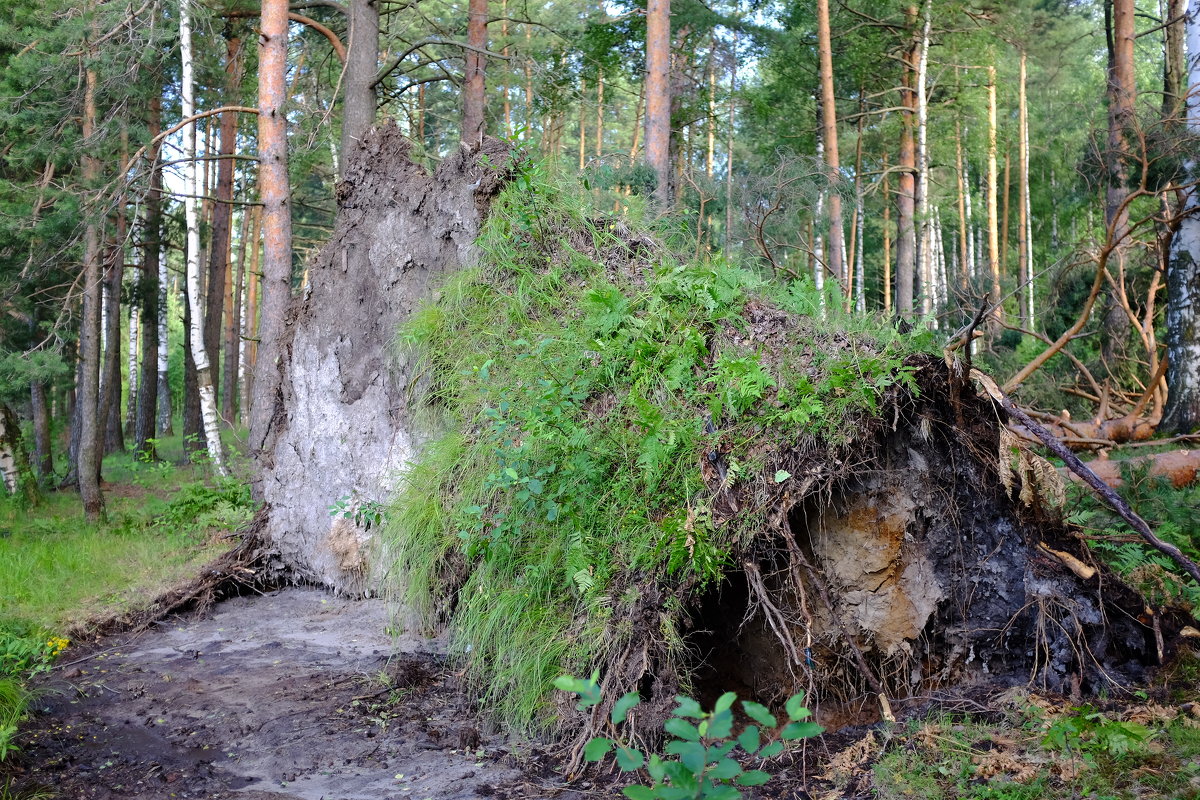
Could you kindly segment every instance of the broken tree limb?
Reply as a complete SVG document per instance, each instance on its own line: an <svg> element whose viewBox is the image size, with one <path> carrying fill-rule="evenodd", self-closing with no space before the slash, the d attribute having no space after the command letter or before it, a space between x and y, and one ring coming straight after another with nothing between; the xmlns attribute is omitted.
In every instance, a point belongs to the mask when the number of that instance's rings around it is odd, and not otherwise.
<svg viewBox="0 0 1200 800"><path fill-rule="evenodd" d="M1107 484L1060 441L1010 400L999 388L991 378L976 370L972 370L972 376L1002 408L1028 430L1036 435L1050 451L1063 460L1067 467L1084 481L1106 502L1150 545L1169 557L1184 571L1200 584L1200 567L1173 545L1157 537L1146 522Z"/></svg>
<svg viewBox="0 0 1200 800"><path fill-rule="evenodd" d="M1121 472L1122 465L1127 464L1135 468L1148 465L1148 474L1152 477L1164 477L1176 488L1182 488L1196 481L1200 476L1200 450L1190 450L1182 449L1151 455L1119 460L1100 458L1088 462L1088 467L1102 480L1111 487L1119 487L1124 481ZM1072 473L1069 477L1077 481L1081 480L1078 476Z"/></svg>

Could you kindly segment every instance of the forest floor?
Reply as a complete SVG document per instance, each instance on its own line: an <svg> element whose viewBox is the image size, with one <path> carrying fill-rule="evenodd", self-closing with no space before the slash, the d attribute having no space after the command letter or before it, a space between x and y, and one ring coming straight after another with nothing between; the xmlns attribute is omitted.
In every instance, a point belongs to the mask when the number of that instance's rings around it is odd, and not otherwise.
<svg viewBox="0 0 1200 800"><path fill-rule="evenodd" d="M261 596L245 596L218 603L209 612L168 619L143 632L102 638L90 652L68 651L40 688L22 739L22 755L13 764L17 786L48 789L61 798L213 798L327 800L526 798L548 796L556 778L547 775L545 791L531 775L545 758L534 749L515 750L500 737L481 729L480 719L446 667L441 640L387 635L388 613L383 600L351 601L312 588L289 588Z"/></svg>

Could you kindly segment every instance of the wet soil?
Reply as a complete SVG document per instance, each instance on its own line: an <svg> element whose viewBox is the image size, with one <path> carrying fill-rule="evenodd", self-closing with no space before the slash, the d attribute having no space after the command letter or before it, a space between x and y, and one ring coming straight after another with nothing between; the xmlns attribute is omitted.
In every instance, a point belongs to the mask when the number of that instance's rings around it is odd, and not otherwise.
<svg viewBox="0 0 1200 800"><path fill-rule="evenodd" d="M63 798L238 798L242 800L343 800L571 797L537 745L515 744L490 731L443 658L443 641L387 634L389 614L382 600L351 601L310 588L290 588L266 595L241 597L219 603L206 613L168 619L141 633L110 636L89 653L69 651L42 686L34 717L25 727L20 756L5 765L18 787L43 787Z"/></svg>

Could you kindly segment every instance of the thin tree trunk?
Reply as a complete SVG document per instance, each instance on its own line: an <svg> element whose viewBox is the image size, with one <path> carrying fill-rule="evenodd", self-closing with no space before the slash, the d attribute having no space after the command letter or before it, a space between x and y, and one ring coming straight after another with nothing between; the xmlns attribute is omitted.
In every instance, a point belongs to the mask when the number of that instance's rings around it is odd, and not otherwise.
<svg viewBox="0 0 1200 800"><path fill-rule="evenodd" d="M169 382L169 326L168 322L169 302L168 290L169 278L167 259L160 256L158 266L158 329L157 394L158 406L157 429L160 436L173 436L173 416L171 392ZM155 229L156 242L161 242L161 222ZM156 201L160 210L162 202ZM161 177L158 185L161 187Z"/></svg>
<svg viewBox="0 0 1200 800"><path fill-rule="evenodd" d="M897 202L897 220L896 307L901 316L911 316L913 310L916 255L915 205L917 160L914 133L917 101L915 81L916 65L920 57L920 41L917 32L917 6L911 3L906 10L906 16L913 33L912 42L905 54L901 92L902 122L899 161L900 172Z"/></svg>
<svg viewBox="0 0 1200 800"><path fill-rule="evenodd" d="M642 129L646 85L643 80L640 88L635 108L635 113L632 128L632 142L630 150L630 158L636 158L640 143L640 136Z"/></svg>
<svg viewBox="0 0 1200 800"><path fill-rule="evenodd" d="M243 322L242 317L243 293L245 281L246 245L250 230L251 209L247 207L242 211L241 228L238 243L236 274L233 276L225 340L225 365L223 391L224 399L223 404L229 424L235 425L239 415L238 405L239 395L238 389L241 378L240 335Z"/></svg>
<svg viewBox="0 0 1200 800"><path fill-rule="evenodd" d="M862 234L864 222L864 202L861 187L856 190L856 228L860 232L856 243L856 250L854 262L855 266L855 309L860 313L865 313L866 309L865 288L864 243L865 238Z"/></svg>
<svg viewBox="0 0 1200 800"><path fill-rule="evenodd" d="M1188 20L1184 18L1188 11L1188 0L1165 0L1164 53L1164 85L1162 117L1166 120L1178 120L1186 112L1185 103L1189 85L1188 80L1189 67L1185 49L1186 25ZM1193 53L1193 58L1200 54Z"/></svg>
<svg viewBox="0 0 1200 800"><path fill-rule="evenodd" d="M346 7L348 30L344 83L343 122L340 143L341 164L339 164L339 175L344 174L345 163L365 133L374 122L376 113L376 94L375 83L379 57L379 12L375 0L347 0Z"/></svg>
<svg viewBox="0 0 1200 800"><path fill-rule="evenodd" d="M161 130L161 97L151 98L148 129L152 142L149 155L151 167L149 190L146 197L142 234L142 273L139 294L143 311L142 359L139 384L138 403L134 434L134 452L149 461L158 458L153 442L155 430L155 412L160 387L158 382L160 331L158 326L160 318L165 320L165 312L160 308L161 288L159 284L161 209L161 172L159 165L161 143L155 140ZM167 404L169 421L169 400Z"/></svg>
<svg viewBox="0 0 1200 800"><path fill-rule="evenodd" d="M956 155L957 197L959 221L959 253L958 288L961 295L965 298L967 291L969 278L968 271L968 260L969 230L966 209L966 176L964 172L964 167L961 120L956 120L955 137Z"/></svg>
<svg viewBox="0 0 1200 800"><path fill-rule="evenodd" d="M262 203L262 221L263 237L261 314L258 339L262 348L255 359L254 381L250 419L250 449L260 459L271 423L281 406L280 386L281 374L276 362L280 354L284 317L291 293L292 249L286 123L283 107L286 99L287 0L263 0L259 57L259 132L260 166L258 186Z"/></svg>
<svg viewBox="0 0 1200 800"><path fill-rule="evenodd" d="M928 124L927 80L928 66L928 54L931 25L931 0L925 0L923 20L918 49L916 76L916 123L917 127L916 162L917 173L915 186L917 267L921 284L922 313L928 316L933 310L935 299L933 295L932 250L930 219L929 191Z"/></svg>
<svg viewBox="0 0 1200 800"><path fill-rule="evenodd" d="M468 17L467 44L473 49L465 51L466 68L463 89L464 104L463 109L462 140L469 144L478 145L482 140L485 128L485 74L486 58L481 51L486 49L487 39L488 0L469 0Z"/></svg>
<svg viewBox="0 0 1200 800"><path fill-rule="evenodd" d="M246 297L242 333L242 361L243 365L242 396L243 415L247 418L251 418L254 394L253 387L259 330L258 300L261 275L260 265L262 222L261 206L255 206L252 210L251 256L247 274Z"/></svg>
<svg viewBox="0 0 1200 800"><path fill-rule="evenodd" d="M1018 279L1020 287L1020 316L1022 327L1030 328L1032 323L1032 298L1029 203L1029 164L1027 120L1027 55L1022 49L1019 61L1018 112L1018 192L1019 196L1018 233Z"/></svg>
<svg viewBox="0 0 1200 800"><path fill-rule="evenodd" d="M892 267L891 206L888 155L886 149L883 154L882 167L883 172L882 187L883 213L882 274L883 306L884 313L890 315L892 311Z"/></svg>
<svg viewBox="0 0 1200 800"><path fill-rule="evenodd" d="M128 383L125 414L123 423L124 433L127 438L132 438L134 434L137 400L137 379L139 360L139 343L141 307L136 296L128 305L127 351L126 356Z"/></svg>
<svg viewBox="0 0 1200 800"><path fill-rule="evenodd" d="M814 260L813 269L814 285L818 294L821 312L824 318L825 312L825 293L824 288L826 271L828 266L824 232L825 212L827 193L823 180L819 187L813 217L813 254ZM818 125L815 147L816 162L825 163L824 148L824 125Z"/></svg>
<svg viewBox="0 0 1200 800"><path fill-rule="evenodd" d="M104 337L106 344L103 355L100 411L103 428L103 451L105 455L124 450L121 411L121 396L122 388L121 359L120 310L123 279L125 230L126 222L123 202L113 219L114 236L109 245L105 268L105 294L103 299L105 304Z"/></svg>
<svg viewBox="0 0 1200 800"><path fill-rule="evenodd" d="M1200 328L1200 191L1194 183L1200 176L1200 163L1194 155L1184 164L1187 178L1192 185L1186 190L1179 228L1173 239L1167 275L1166 330L1168 367L1167 371L1168 399L1159 429L1176 433L1190 433L1200 428L1200 335L1196 335ZM1191 88L1186 101L1186 124L1190 135L1200 135L1200 96L1195 88L1200 85L1200 0L1189 0L1186 30L1187 48L1190 55L1188 81Z"/></svg>
<svg viewBox="0 0 1200 800"><path fill-rule="evenodd" d="M237 116L235 112L226 112L220 115L219 136L219 160L217 167L207 278L205 313L203 321L204 347L210 361L211 379L214 388L220 384L220 368L218 355L221 351L222 322L228 293L226 279L230 269L229 258L232 229L234 166L232 156L236 152ZM228 98L236 97L241 83L241 40L226 30L225 91Z"/></svg>
<svg viewBox="0 0 1200 800"><path fill-rule="evenodd" d="M824 142L824 162L828 180L835 183L840 173L840 162L831 42L829 5L828 0L816 0L817 42L819 67L821 123ZM829 235L829 267L840 283L848 299L851 295L851 282L848 277L843 238L844 234L841 203L841 197L836 187L828 195Z"/></svg>
<svg viewBox="0 0 1200 800"><path fill-rule="evenodd" d="M503 99L503 111L505 136L511 138L513 134L511 107L510 87L509 83L510 71L508 65L512 62L505 60L502 75L501 91ZM510 53L508 38L508 0L502 0L501 7L501 35L503 43L501 54L508 60Z"/></svg>
<svg viewBox="0 0 1200 800"><path fill-rule="evenodd" d="M187 230L187 294L190 316L189 325L191 352L195 367L203 430L208 456L217 474L226 475L219 431L216 401L204 331L201 326L202 316L199 280L201 267L199 218L195 198L186 196L184 201ZM182 71L181 100L182 112L185 119L194 115L193 80L193 68L189 0L180 0L180 30ZM184 140L186 185L191 195L195 195L198 181L195 158L196 150L195 125L187 125L184 130ZM210 281L219 282L217 274L211 274Z"/></svg>
<svg viewBox="0 0 1200 800"><path fill-rule="evenodd" d="M646 112L645 116L646 160L657 176L654 200L660 212L668 210L673 204L673 192L670 155L671 125L670 56L670 0L647 0L646 15Z"/></svg>
<svg viewBox="0 0 1200 800"><path fill-rule="evenodd" d="M1008 255L1010 235L1010 224L1011 170L1011 160L1007 142L1004 159L1003 188L1001 196L1000 238L1000 271L1002 278L1008 276Z"/></svg>
<svg viewBox="0 0 1200 800"><path fill-rule="evenodd" d="M48 483L54 474L54 469L50 422L51 417L45 382L35 379L31 384L31 404L35 449L34 465L38 476L43 482Z"/></svg>
<svg viewBox="0 0 1200 800"><path fill-rule="evenodd" d="M586 165L586 121L585 88L581 79L579 102L579 109L578 128L579 126L578 141L579 146L578 155L578 168L582 172Z"/></svg>
<svg viewBox="0 0 1200 800"><path fill-rule="evenodd" d="M526 56L524 61L525 93L525 119L526 123L524 137L528 141L534 134L535 125L532 68L532 61L529 55L532 51L531 26L525 23L524 28L526 47ZM635 119L635 131L638 123Z"/></svg>
<svg viewBox="0 0 1200 800"><path fill-rule="evenodd" d="M598 70L597 81L597 103L595 137L595 153L597 160L603 157L604 120L604 76L602 70Z"/></svg>
<svg viewBox="0 0 1200 800"><path fill-rule="evenodd" d="M988 217L988 254L991 285L989 300L993 305L994 333L998 332L1000 322L1003 318L1000 278L997 194L998 175L997 152L997 125L996 72L994 66L988 66L988 117L989 121L988 140L988 193L987 197Z"/></svg>
<svg viewBox="0 0 1200 800"><path fill-rule="evenodd" d="M104 512L104 502L100 487L101 451L101 430L99 386L100 366L100 309L102 292L101 217L95 207L87 209L84 239L83 266L83 307L80 337L80 368L77 393L77 404L79 440L76 467L78 486L86 517L91 521L100 518ZM97 72L94 68L87 68L85 75L82 133L84 141L88 146L95 133ZM98 159L85 149L82 161L82 177L87 190L93 190L99 178L100 168Z"/></svg>
<svg viewBox="0 0 1200 800"><path fill-rule="evenodd" d="M426 113L425 90L425 85L421 84L418 88L418 111L417 140L423 149L426 145L425 136L425 121Z"/></svg>
<svg viewBox="0 0 1200 800"><path fill-rule="evenodd" d="M714 36L709 56L709 62L707 66L708 89L709 91L706 124L706 150L705 169L706 175L711 182L714 176L715 143L716 135L716 97L717 85L715 57L716 51L716 40Z"/></svg>
<svg viewBox="0 0 1200 800"><path fill-rule="evenodd" d="M1113 231L1114 242L1124 237L1128 227L1128 210L1124 203L1128 193L1129 170L1128 165L1128 133L1133 129L1136 95L1134 42L1135 38L1135 0L1111 0L1111 36L1108 81L1108 152L1105 157L1109 183L1106 190L1105 221Z"/></svg>

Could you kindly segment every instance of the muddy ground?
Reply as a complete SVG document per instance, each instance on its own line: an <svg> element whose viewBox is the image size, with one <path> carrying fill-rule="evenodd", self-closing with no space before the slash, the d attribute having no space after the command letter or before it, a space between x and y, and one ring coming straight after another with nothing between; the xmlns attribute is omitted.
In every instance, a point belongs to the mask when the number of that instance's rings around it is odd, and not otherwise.
<svg viewBox="0 0 1200 800"><path fill-rule="evenodd" d="M236 798L240 800L344 800L581 797L566 790L539 746L512 743L489 730L442 657L444 642L434 639L388 636L389 611L381 600L349 601L315 589L291 588L261 596L240 597L218 604L206 613L169 619L142 633L119 635L100 642L92 652L69 650L42 688L16 761L5 765L19 787L45 787L61 798Z"/></svg>

